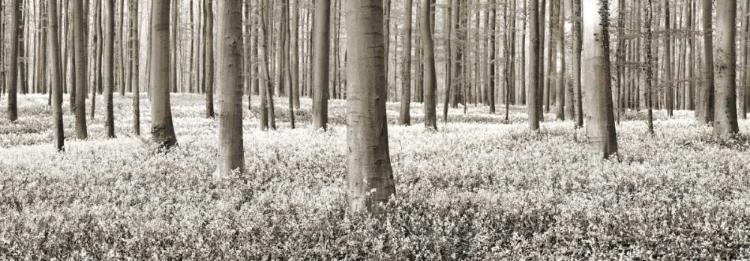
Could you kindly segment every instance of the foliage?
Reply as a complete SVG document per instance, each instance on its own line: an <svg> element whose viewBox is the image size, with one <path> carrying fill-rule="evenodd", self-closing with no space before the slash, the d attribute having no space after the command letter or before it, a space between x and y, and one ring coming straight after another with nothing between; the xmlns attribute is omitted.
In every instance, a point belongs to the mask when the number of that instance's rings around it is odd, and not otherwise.
<svg viewBox="0 0 750 261"><path fill-rule="evenodd" d="M451 110L450 124L430 133L419 123L411 127L389 126L391 156L397 185L397 197L387 206L392 213L379 220L345 214L346 127L335 123L329 132L315 132L306 128L293 130L281 123L279 131L259 132L256 115L245 112L246 172L215 183L211 177L217 156L215 120L204 119L202 96L173 95L175 127L181 145L169 153L154 153L136 139L125 136L130 132L130 99L116 97L117 139L105 140L101 115L90 124L90 141L74 141L72 116L65 114L67 152L56 153L51 143L50 113L44 96L20 96L20 122L11 125L1 114L0 130L0 259L146 259L239 260L278 259L479 260L552 259L750 259L750 144L742 140L728 145L712 140L709 128L694 123L691 113L679 112L670 121L657 114L656 136L646 135L647 127L642 121L624 121L618 128L621 150L619 160L601 161L596 151L588 149L571 122L543 122L541 135L526 132L525 113L516 107L511 113L513 125L501 125L502 116L485 114L486 107L471 107L467 116L459 109ZM332 100L331 116L340 123L345 119L345 103ZM309 126L310 100L303 99L300 126ZM396 121L398 104L388 104L389 121ZM144 125L150 126L148 102L143 100ZM421 107L414 106L414 121L422 121ZM749 122L741 122L743 133L750 131Z"/></svg>

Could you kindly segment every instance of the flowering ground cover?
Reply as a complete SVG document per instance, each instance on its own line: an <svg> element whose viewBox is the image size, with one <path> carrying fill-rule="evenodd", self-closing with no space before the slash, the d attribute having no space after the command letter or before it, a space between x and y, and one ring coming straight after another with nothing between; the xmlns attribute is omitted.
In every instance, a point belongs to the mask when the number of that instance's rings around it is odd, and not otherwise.
<svg viewBox="0 0 750 261"><path fill-rule="evenodd" d="M285 259L321 260L340 259L413 260L624 259L750 259L750 144L743 139L722 143L711 138L710 128L692 121L692 113L680 112L668 120L664 112L656 111L656 136L648 136L642 113L628 112L617 129L620 152L618 159L604 161L587 145L584 131L573 129L573 123L554 121L549 114L540 134L528 134L524 108L511 107L509 124L503 124L504 114L489 115L486 107L470 105L465 115L462 108L451 109L448 125L440 123L438 133L423 130L421 105L413 104L414 127L397 126L398 103L388 103L390 150L398 196L387 206L390 214L378 219L345 214L346 141L345 101L330 101L331 131L323 132L309 130L311 102L305 98L297 116L299 129L289 129L286 99L277 99L278 131L258 131L256 113L258 97L253 97L253 110L244 112L245 171L220 182L211 180L217 156L217 120L204 118L203 96L173 94L172 106L179 147L167 153L154 152L148 142L131 136L131 100L115 95L116 139L106 140L103 131L103 110L89 124L90 140L75 141L73 119L65 102L66 153L56 153L52 145L51 116L45 95L19 96L19 122L9 123L4 102L0 109L0 259L142 260ZM148 98L142 100L143 139L148 139L150 123ZM740 121L741 133L750 133L750 121Z"/></svg>

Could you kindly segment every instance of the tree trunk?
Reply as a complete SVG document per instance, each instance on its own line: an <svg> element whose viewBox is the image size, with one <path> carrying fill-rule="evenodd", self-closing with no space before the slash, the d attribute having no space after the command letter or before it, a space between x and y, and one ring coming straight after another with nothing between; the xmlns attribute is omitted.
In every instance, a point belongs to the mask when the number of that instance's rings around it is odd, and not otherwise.
<svg viewBox="0 0 750 261"><path fill-rule="evenodd" d="M411 48L412 36L412 11L413 9L412 0L405 0L404 29L402 63L402 82L399 119L399 124L407 126L411 124L410 112L411 94L411 55L412 46Z"/></svg>
<svg viewBox="0 0 750 261"><path fill-rule="evenodd" d="M424 81L425 98L424 101L425 127L430 130L437 130L436 109L436 97L437 83L434 52L434 46L431 21L430 17L431 15L430 0L423 0L423 6L421 13L422 27L420 28L422 37L422 48L424 52L423 61L425 70Z"/></svg>
<svg viewBox="0 0 750 261"><path fill-rule="evenodd" d="M527 89L528 93L528 98L527 102L528 106L529 126L530 131L539 131L540 125L540 108L539 103L541 102L539 92L541 88L540 75L543 66L540 62L541 51L539 4L539 0L529 0L527 20L529 18L529 52L528 81L528 85Z"/></svg>
<svg viewBox="0 0 750 261"><path fill-rule="evenodd" d="M218 174L215 178L228 177L232 171L236 170L240 172L244 172L244 160L242 122L243 101L243 66L242 45L238 44L242 42L242 0L223 0L219 2L218 29L220 36L217 43L218 61L217 65L218 69L217 85L219 90L219 147Z"/></svg>
<svg viewBox="0 0 750 261"><path fill-rule="evenodd" d="M572 72L571 82L564 83L565 95L565 109L564 115L565 119L571 120L575 120L575 111L574 90L575 72L576 71ZM573 24L575 24L574 19L574 0L565 0L564 7L565 12L563 18L571 23L571 28L570 32L573 45L575 45L575 35L576 35ZM576 69L574 57L577 57L571 53L576 49L571 46L571 52L570 63L574 70ZM563 48L563 55L565 51Z"/></svg>
<svg viewBox="0 0 750 261"><path fill-rule="evenodd" d="M714 82L714 70L713 43L712 12L712 0L703 0L703 20L705 65L703 79L704 77L704 84L702 92L702 111L700 121L705 124L708 124L714 121L714 91L715 87Z"/></svg>
<svg viewBox="0 0 750 261"><path fill-rule="evenodd" d="M153 141L161 146L161 148L168 149L175 145L177 141L173 126L170 103L170 61L169 57L170 51L169 39L170 25L169 21L170 7L170 0L152 0L151 29L151 50L150 55L152 59L150 67L151 75L150 80L150 84L152 91L151 101L152 121L151 132Z"/></svg>
<svg viewBox="0 0 750 261"><path fill-rule="evenodd" d="M574 2L573 34L572 63L573 86L575 93L575 105L576 127L581 129L584 125L582 86L581 76L582 72L581 68L582 62L582 39L583 33L581 20L582 8L581 0L573 0Z"/></svg>
<svg viewBox="0 0 750 261"><path fill-rule="evenodd" d="M212 8L213 0L204 0L205 7L204 22L205 20L204 34L205 40L204 62L203 74L204 76L203 83L205 91L206 118L215 118L214 104L213 101L214 88L214 47L213 40L214 36L213 27L213 23L214 17Z"/></svg>
<svg viewBox="0 0 750 261"><path fill-rule="evenodd" d="M596 143L605 158L617 153L618 149L613 110L613 104L611 92L609 49L609 36L608 0L584 0L583 5L583 24L584 28L583 41L585 48L583 54L584 65L585 69L583 78L587 79L585 89L587 93L587 134L591 142Z"/></svg>
<svg viewBox="0 0 750 261"><path fill-rule="evenodd" d="M496 111L495 102L495 74L496 70L495 68L496 60L495 62L496 38L496 30L497 4L496 0L490 0L491 15L490 30L489 35L490 39L489 44L489 64L488 91L489 113L493 115Z"/></svg>
<svg viewBox="0 0 750 261"><path fill-rule="evenodd" d="M717 24L716 28L718 53L718 58L715 65L716 74L715 109L713 134L718 138L723 139L728 139L739 132L736 102L736 59L736 2L732 1L717 1Z"/></svg>
<svg viewBox="0 0 750 261"><path fill-rule="evenodd" d="M321 129L326 130L328 121L328 98L329 92L328 88L329 80L329 75L330 27L330 0L316 0L315 5L314 49L313 84L314 89L313 94L313 129Z"/></svg>
<svg viewBox="0 0 750 261"><path fill-rule="evenodd" d="M48 35L49 52L50 80L52 96L52 118L54 129L53 131L55 147L58 151L64 151L64 131L62 105L62 79L63 79L60 66L60 49L59 45L60 39L58 33L58 21L57 0L48 0L48 8L47 19L49 22L49 27L47 31Z"/></svg>
<svg viewBox="0 0 750 261"><path fill-rule="evenodd" d="M347 133L348 153L348 190L349 212L367 212L376 214L385 212L380 205L386 203L396 193L389 153L388 138L388 128L385 103L385 68L380 54L384 53L382 0L372 0L352 1L346 0L345 5L348 59L347 72L348 85L347 102L347 117L348 129Z"/></svg>
<svg viewBox="0 0 750 261"><path fill-rule="evenodd" d="M138 1L133 1L130 3L131 7L130 16L131 46L131 57L130 62L131 70L131 87L133 94L133 131L135 135L140 135L140 91L139 64L140 60L139 53L139 47L138 20Z"/></svg>
<svg viewBox="0 0 750 261"><path fill-rule="evenodd" d="M7 86L8 98L8 110L9 120L12 122L16 121L18 113L17 110L17 95L19 63L19 30L20 32L19 23L21 18L19 0L10 0L10 21L11 19L10 28L10 46L8 62L9 69Z"/></svg>
<svg viewBox="0 0 750 261"><path fill-rule="evenodd" d="M652 90L652 84L654 83L654 79L653 52L652 48L654 41L652 26L653 20L653 0L648 0L648 9L646 15L646 39L645 43L646 47L645 53L646 51L646 75L645 88L646 104L648 112L647 117L648 132L653 135L654 134L653 121L652 98L653 91Z"/></svg>
<svg viewBox="0 0 750 261"><path fill-rule="evenodd" d="M106 0L105 12L105 22L106 32L102 35L104 39L103 60L103 78L104 96L106 111L105 126L106 136L109 138L115 138L114 125L114 113L113 94L115 86L114 69L114 47L115 25L115 0Z"/></svg>
<svg viewBox="0 0 750 261"><path fill-rule="evenodd" d="M290 124L291 129L295 129L294 106L294 88L292 80L291 60L290 55L291 51L290 44L291 40L290 33L289 12L290 0L284 0L284 3L282 13L282 20L287 21L282 24L281 33L283 36L283 50L282 54L283 60L282 64L284 68L283 72L285 80L287 87L287 93L289 106Z"/></svg>
<svg viewBox="0 0 750 261"><path fill-rule="evenodd" d="M666 104L666 108L668 117L672 117L674 108L674 98L673 81L674 81L672 69L673 62L672 61L672 38L670 30L670 14L669 1L665 1L665 31L664 29L665 37L665 59L666 61L664 65L665 67L665 82Z"/></svg>
<svg viewBox="0 0 750 261"><path fill-rule="evenodd" d="M565 40L564 36L565 26L565 16L562 10L565 8L563 0L558 2L558 16L552 19L558 19L557 41L557 56L559 67L558 65L556 83L557 88L556 97L556 118L560 120L565 120L566 97L565 78L566 71L565 54Z"/></svg>
<svg viewBox="0 0 750 261"><path fill-rule="evenodd" d="M452 47L451 43L453 31L452 30L453 25L452 10L455 0L446 0L447 4L445 11L445 35L446 33L445 46L446 59L445 66L445 80L443 110L443 118L444 124L447 124L449 103L451 95L451 91L453 87L453 81L452 77L453 73L451 63L452 65Z"/></svg>
<svg viewBox="0 0 750 261"><path fill-rule="evenodd" d="M85 43L85 20L83 12L84 8L82 0L73 0L73 7L72 5L74 38L73 42L75 59L75 80L76 96L75 101L76 105L75 112L77 138L82 140L87 138L86 113L85 106L85 102L87 94L87 67Z"/></svg>

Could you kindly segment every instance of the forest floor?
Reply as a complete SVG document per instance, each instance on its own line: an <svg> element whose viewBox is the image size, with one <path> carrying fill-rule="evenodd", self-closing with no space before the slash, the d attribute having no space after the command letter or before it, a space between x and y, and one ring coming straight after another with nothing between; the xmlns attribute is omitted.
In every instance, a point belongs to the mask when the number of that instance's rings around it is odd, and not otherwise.
<svg viewBox="0 0 750 261"><path fill-rule="evenodd" d="M19 95L19 121L8 122L5 101L0 106L0 259L32 259L54 257L65 259L279 259L370 259L387 260L416 259L623 259L646 258L669 259L750 259L750 145L746 141L720 142L711 138L711 128L694 122L691 112L678 111L671 120L661 111L656 111L656 136L648 136L642 113L628 112L617 129L621 155L615 160L605 160L585 142L585 132L573 130L573 123L554 121L549 113L540 134L528 134L524 107L511 107L509 124L504 124L504 106L498 108L498 114L489 115L487 107L470 105L465 116L462 108L450 110L449 124L438 123L439 132L424 131L421 104L412 104L413 127L396 126L399 103L388 103L390 152L398 196L387 206L391 213L379 220L345 214L346 136L344 101L330 101L330 132L310 131L311 100L305 98L297 115L299 129L289 129L286 98L277 99L278 131L258 131L257 97L253 97L253 113L244 112L244 142L247 171L220 182L211 181L217 156L217 120L204 118L204 96L172 94L172 109L179 146L168 153L154 153L148 144L131 136L131 99L115 94L116 139L105 139L103 101L97 96L97 117L89 123L89 141L75 141L74 120L65 101L66 153L56 153L52 145L51 116L45 95ZM149 139L150 115L148 99L142 99L142 137ZM740 121L741 133L750 133L750 121Z"/></svg>

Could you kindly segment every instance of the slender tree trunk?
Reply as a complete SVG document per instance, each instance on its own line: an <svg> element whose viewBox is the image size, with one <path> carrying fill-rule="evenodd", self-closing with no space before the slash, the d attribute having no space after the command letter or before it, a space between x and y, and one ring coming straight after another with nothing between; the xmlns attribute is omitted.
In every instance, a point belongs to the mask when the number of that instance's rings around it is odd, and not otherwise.
<svg viewBox="0 0 750 261"><path fill-rule="evenodd" d="M106 33L102 35L104 38L103 63L103 74L104 96L106 111L105 128L107 138L115 138L114 113L113 94L115 86L114 69L114 46L115 24L115 0L106 0L105 13L106 19L105 21Z"/></svg>
<svg viewBox="0 0 750 261"><path fill-rule="evenodd" d="M60 50L59 45L60 39L58 33L58 21L57 0L48 0L48 8L47 19L49 22L49 28L47 31L48 35L50 71L50 80L52 96L52 118L54 129L53 131L55 147L58 151L64 151L64 131L62 105L62 79L63 79L60 66Z"/></svg>
<svg viewBox="0 0 750 261"><path fill-rule="evenodd" d="M584 78L587 79L585 88L587 92L587 134L591 142L596 143L605 158L617 153L618 148L611 91L609 51L609 36L608 0L583 0L583 13L588 15L583 17L583 24L584 28L583 41L586 47L583 53L585 63Z"/></svg>
<svg viewBox="0 0 750 261"><path fill-rule="evenodd" d="M652 98L652 84L654 81L653 72L654 74L654 68L652 60L653 56L652 44L654 41L652 26L653 20L653 0L648 0L648 10L646 14L646 39L645 43L646 47L645 54L646 52L646 77L645 86L646 104L648 112L647 122L648 128L648 132L653 135L654 133L653 121Z"/></svg>
<svg viewBox="0 0 750 261"><path fill-rule="evenodd" d="M565 40L564 36L565 26L565 17L563 10L565 7L563 1L559 1L558 6L559 11L558 13L559 17L553 17L553 19L559 19L558 25L557 38L557 55L558 63L557 76L556 109L556 118L563 121L566 119L564 111L566 107L565 74L566 74L565 51Z"/></svg>
<svg viewBox="0 0 750 261"><path fill-rule="evenodd" d="M489 81L488 90L489 112L490 114L494 114L496 112L495 103L495 76L496 68L495 70L496 59L495 55L496 45L496 34L497 4L496 0L490 0L491 15L490 30L489 35L490 39L489 46L489 75L488 79Z"/></svg>
<svg viewBox="0 0 750 261"><path fill-rule="evenodd" d="M572 72L573 86L575 93L575 105L576 127L579 128L583 128L584 124L584 120L582 90L582 83L581 78L582 72L581 68L582 62L582 39L583 34L581 18L582 10L582 5L581 0L573 0L574 4L573 32L572 57Z"/></svg>
<svg viewBox="0 0 750 261"><path fill-rule="evenodd" d="M405 0L404 29L402 63L402 78L401 99L400 104L401 104L399 116L399 124L407 126L411 124L410 112L411 94L411 62L412 22L412 0Z"/></svg>
<svg viewBox="0 0 750 261"><path fill-rule="evenodd" d="M453 25L452 11L452 7L456 0L446 0L447 4L445 11L445 21L444 19L446 36L445 43L446 56L445 69L445 80L443 110L443 120L444 124L447 124L448 116L449 103L451 95L451 91L453 87L453 81L452 77L453 73L451 63L452 65L452 47L451 43L453 35L452 29Z"/></svg>
<svg viewBox="0 0 750 261"><path fill-rule="evenodd" d="M543 66L540 62L541 50L539 4L539 0L529 0L527 20L529 18L529 48L528 85L527 89L528 93L528 101L529 131L539 131L540 123L540 107L538 103L541 102L539 92L541 88L540 79L540 73Z"/></svg>
<svg viewBox="0 0 750 261"><path fill-rule="evenodd" d="M152 58L150 69L151 73L150 85L152 89L151 103L152 119L151 133L153 141L161 146L161 148L168 149L177 144L177 141L173 125L170 103L170 61L169 57L170 51L169 39L170 25L169 21L170 7L170 0L152 0L151 29L151 50L150 54Z"/></svg>
<svg viewBox="0 0 750 261"><path fill-rule="evenodd" d="M213 27L213 22L214 18L213 13L213 0L204 0L205 7L204 22L205 20L204 35L205 39L204 63L203 73L204 77L203 82L205 90L206 106L206 118L215 118L214 104L213 101L214 88L214 53L213 46L214 48L213 40L214 36Z"/></svg>
<svg viewBox="0 0 750 261"><path fill-rule="evenodd" d="M131 87L133 94L133 133L136 135L140 135L140 82L140 70L139 66L140 60L139 52L140 44L139 46L138 21L139 21L138 14L138 1L133 1L130 3L131 7L130 16L131 46L131 57L130 62L131 70Z"/></svg>
<svg viewBox="0 0 750 261"><path fill-rule="evenodd" d="M243 135L242 128L243 68L242 46L236 43L242 42L242 0L220 0L218 4L218 32L220 36L217 43L218 61L217 65L218 69L217 85L219 90L219 157L216 178L228 177L232 171L236 170L240 173L244 171Z"/></svg>
<svg viewBox="0 0 750 261"><path fill-rule="evenodd" d="M723 139L727 139L740 132L739 131L737 115L736 74L736 6L736 2L732 1L717 1L717 25L716 29L718 53L718 59L716 59L716 74L715 109L713 134L718 138Z"/></svg>
<svg viewBox="0 0 750 261"><path fill-rule="evenodd" d="M666 102L666 108L668 116L671 117L673 116L674 104L674 97L673 82L674 80L672 72L672 42L672 38L670 30L670 12L669 1L665 1L665 31L664 29L665 37L665 60L668 61L664 64L665 68L665 82Z"/></svg>
<svg viewBox="0 0 750 261"><path fill-rule="evenodd" d="M18 116L17 107L17 97L19 62L19 31L21 31L19 25L21 18L19 0L10 0L10 45L9 56L7 64L9 65L8 82L7 84L8 88L8 110L9 120L12 122L16 121Z"/></svg>
<svg viewBox="0 0 750 261"><path fill-rule="evenodd" d="M300 7L300 0L293 0L295 5L290 9L294 11L292 20L292 24L290 34L291 38L290 39L291 48L290 71L291 76L290 83L292 87L292 92L294 104L294 107L299 110L300 106L300 94L299 71L299 38L300 30L301 26L299 25Z"/></svg>
<svg viewBox="0 0 750 261"><path fill-rule="evenodd" d="M330 26L330 0L316 0L315 5L314 49L313 84L314 88L313 95L313 129L327 129L328 115L328 98L329 92L328 88L329 80L329 76Z"/></svg>
<svg viewBox="0 0 750 261"><path fill-rule="evenodd" d="M287 21L281 24L284 26L280 30L283 37L283 42L282 49L283 47L282 58L283 58L282 65L284 69L283 72L285 80L287 87L287 92L289 107L290 122L290 126L293 130L295 128L294 107L294 90L292 78L290 51L291 53L290 46L291 39L290 34L289 12L290 0L284 0L284 3L282 13L282 20Z"/></svg>
<svg viewBox="0 0 750 261"><path fill-rule="evenodd" d="M348 145L348 192L349 212L367 212L376 214L385 212L379 205L387 202L395 193L395 187L389 153L388 138L388 128L385 103L385 68L380 54L384 52L383 29L382 0L373 0L351 1L346 0L345 5L348 59L347 71L348 87L347 115L348 129L347 141Z"/></svg>
<svg viewBox="0 0 750 261"><path fill-rule="evenodd" d="M570 73L574 76L571 78L571 82L564 83L565 95L565 109L564 115L565 119L572 120L574 121L575 116L574 85L574 81L576 77L573 75L576 73L575 71ZM575 37L574 22L573 20L575 16L574 13L574 0L565 0L564 7L564 15L563 19L567 20L571 24L571 28L570 32L572 41L574 46ZM571 52L570 63L574 70L576 68L574 59L575 55L571 54L575 48L571 47ZM565 50L564 48L563 53L564 55Z"/></svg>

